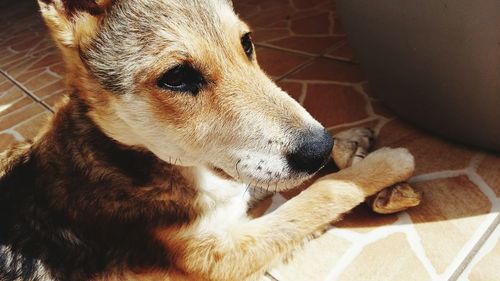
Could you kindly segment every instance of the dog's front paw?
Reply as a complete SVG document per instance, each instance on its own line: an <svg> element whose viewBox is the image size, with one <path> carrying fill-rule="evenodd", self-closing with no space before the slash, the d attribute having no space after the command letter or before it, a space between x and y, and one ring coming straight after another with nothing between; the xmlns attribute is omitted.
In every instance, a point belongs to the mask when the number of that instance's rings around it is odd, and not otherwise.
<svg viewBox="0 0 500 281"><path fill-rule="evenodd" d="M346 168L360 161L366 157L375 140L375 134L373 130L366 128L353 128L348 130L340 132L334 136L334 144L332 152L332 157L336 164L341 169Z"/></svg>
<svg viewBox="0 0 500 281"><path fill-rule="evenodd" d="M413 156L408 149L404 148L381 148L368 155L362 162L377 170L383 169L383 174L392 177L390 185L399 182L405 181L411 177L415 169L415 161Z"/></svg>

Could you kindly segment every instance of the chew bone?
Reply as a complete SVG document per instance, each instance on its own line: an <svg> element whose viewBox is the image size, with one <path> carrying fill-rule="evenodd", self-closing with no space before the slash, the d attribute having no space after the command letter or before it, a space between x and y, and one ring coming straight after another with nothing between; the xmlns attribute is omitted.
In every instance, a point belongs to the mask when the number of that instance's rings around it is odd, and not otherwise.
<svg viewBox="0 0 500 281"><path fill-rule="evenodd" d="M404 182L392 186L385 189L381 191L369 200L368 199L368 203L374 212L381 214L390 214L406 210L408 208L417 206L421 203L422 197L422 192L413 188L408 183Z"/></svg>
<svg viewBox="0 0 500 281"><path fill-rule="evenodd" d="M363 159L368 153L374 141L374 133L371 129L359 128L355 128L338 133L334 137L334 145L331 155L337 166L341 169L343 169L355 164ZM389 187L383 190L367 201L374 212L382 214L390 214L402 211L420 204L422 199L423 193L415 189L407 183L403 182Z"/></svg>

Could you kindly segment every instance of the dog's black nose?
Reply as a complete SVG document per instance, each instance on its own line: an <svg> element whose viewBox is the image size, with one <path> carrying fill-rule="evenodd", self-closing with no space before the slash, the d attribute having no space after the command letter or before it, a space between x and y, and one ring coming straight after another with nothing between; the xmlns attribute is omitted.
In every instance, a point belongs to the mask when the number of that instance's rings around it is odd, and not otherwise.
<svg viewBox="0 0 500 281"><path fill-rule="evenodd" d="M332 137L329 132L324 129L318 129L311 132L301 134L294 149L287 155L287 161L292 170L298 172L305 172L309 174L313 174L323 167L330 158L331 151L333 146L333 142Z"/></svg>

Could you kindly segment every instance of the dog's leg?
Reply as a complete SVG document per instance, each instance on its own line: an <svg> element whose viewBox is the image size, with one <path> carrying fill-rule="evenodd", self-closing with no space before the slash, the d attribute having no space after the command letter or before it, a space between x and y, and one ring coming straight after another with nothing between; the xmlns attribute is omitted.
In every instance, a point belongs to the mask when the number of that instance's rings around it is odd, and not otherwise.
<svg viewBox="0 0 500 281"><path fill-rule="evenodd" d="M414 168L414 161L412 155L405 149L393 149L383 148L371 154L355 165L320 179L299 195L288 201L271 214L231 227L229 231L222 234L201 234L195 237L186 238L186 246L177 265L185 272L195 273L201 278L211 280L244 280L250 276L254 277L256 273L263 273L276 262L288 254L306 238L317 230L334 221L340 219L342 215L364 201L366 197L371 196L385 187L406 180L412 175Z"/></svg>
<svg viewBox="0 0 500 281"><path fill-rule="evenodd" d="M373 144L375 140L375 135L373 130L365 128L354 128L340 132L334 136L334 145L332 151L332 157L336 164L341 170L355 164L365 158ZM391 214L399 212L418 205L421 203L423 193L417 190L405 182L403 182L386 188L367 201L368 204L374 212L382 214Z"/></svg>
<svg viewBox="0 0 500 281"><path fill-rule="evenodd" d="M340 169L344 169L358 162L366 157L375 140L375 134L373 130L366 128L353 128L348 130L340 132L334 136L334 145L332 151L332 157L336 164Z"/></svg>

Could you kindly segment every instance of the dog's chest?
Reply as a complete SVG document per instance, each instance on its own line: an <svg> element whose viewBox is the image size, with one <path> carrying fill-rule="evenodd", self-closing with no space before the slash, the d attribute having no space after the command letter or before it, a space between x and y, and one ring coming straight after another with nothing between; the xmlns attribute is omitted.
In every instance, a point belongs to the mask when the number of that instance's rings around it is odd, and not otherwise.
<svg viewBox="0 0 500 281"><path fill-rule="evenodd" d="M199 169L196 174L196 180L199 192L200 192L199 203L204 210L204 214L201 218L197 228L199 231L215 233L220 232L222 233L239 223L246 221L247 215L248 203L250 199L250 194L247 189L246 185L223 179L213 174L209 171L205 169Z"/></svg>

